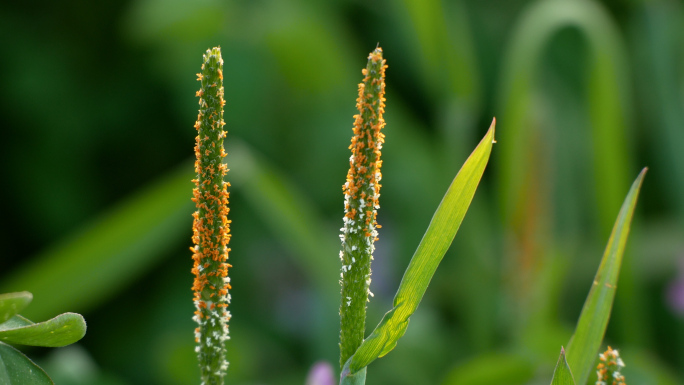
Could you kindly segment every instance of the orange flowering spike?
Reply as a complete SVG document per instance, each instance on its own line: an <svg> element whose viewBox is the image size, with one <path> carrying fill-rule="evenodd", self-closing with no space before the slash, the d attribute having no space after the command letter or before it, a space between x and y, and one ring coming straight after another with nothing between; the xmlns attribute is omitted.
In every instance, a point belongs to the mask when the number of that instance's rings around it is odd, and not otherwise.
<svg viewBox="0 0 684 385"><path fill-rule="evenodd" d="M191 248L194 263L192 271L195 276L193 285L195 310L194 320L199 325L195 332L195 338L199 345L195 349L198 354L202 385L215 385L222 384L227 368L225 341L229 339L227 322L230 318L230 313L216 310L226 308L231 301L227 286L230 281L228 277L228 250L227 245L229 241L228 200L227 183L223 181L224 172L215 172L216 169L226 169L221 160L224 155L223 140L225 136L223 117L224 95L222 68L223 62L219 48L214 48L207 51L203 58L202 72L197 75L202 85L196 95L200 97L200 108L195 126L198 133L195 146L195 170L197 177L194 181L193 199L197 209L193 215L193 234L192 239L195 246Z"/></svg>
<svg viewBox="0 0 684 385"><path fill-rule="evenodd" d="M341 321L340 344L340 362L341 368L360 345L364 338L366 311L366 305L370 291L371 271L370 266L374 249L374 240L377 239L376 211L379 207L381 152L385 136L379 131L386 125L383 116L385 104L385 71L387 67L381 47L377 47L369 56L366 68L362 70L363 82L358 85L358 96L356 103L359 113L354 115L353 136L349 147L352 152L346 182L343 187L345 201L342 233L340 237L342 244L340 255L342 262L342 294L340 310Z"/></svg>

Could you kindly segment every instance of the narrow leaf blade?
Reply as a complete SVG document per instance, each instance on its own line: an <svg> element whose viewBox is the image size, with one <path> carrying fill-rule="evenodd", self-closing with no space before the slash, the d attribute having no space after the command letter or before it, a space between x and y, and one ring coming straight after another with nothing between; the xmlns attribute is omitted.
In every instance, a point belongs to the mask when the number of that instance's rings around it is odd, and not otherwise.
<svg viewBox="0 0 684 385"><path fill-rule="evenodd" d="M21 314L33 319L45 319L66 309L82 311L99 305L132 282L165 256L165 252L181 243L188 231L187 223L192 211L190 188L193 176L191 163L185 163L115 206L63 240L4 277L0 283L0 293L26 288L38 299Z"/></svg>
<svg viewBox="0 0 684 385"><path fill-rule="evenodd" d="M487 133L467 160L455 178L435 213L427 230L407 268L393 302L394 307L386 314L372 333L361 345L345 365L343 375L356 373L377 358L386 354L393 349L400 337L405 333L410 317L416 310L436 269L450 245L468 209L488 161L494 140L495 122L494 120Z"/></svg>
<svg viewBox="0 0 684 385"><path fill-rule="evenodd" d="M30 359L14 348L1 342L0 343L0 384L7 385L54 385L53 382L42 369L30 360Z"/></svg>
<svg viewBox="0 0 684 385"><path fill-rule="evenodd" d="M0 294L0 324L2 324L23 310L31 301L33 297L31 293L26 291L16 292L12 293Z"/></svg>
<svg viewBox="0 0 684 385"><path fill-rule="evenodd" d="M612 306L615 295L619 273L632 219L641 185L648 168L644 168L632 185L619 213L611 234L600 265L578 321L575 332L569 343L567 351L567 359L571 367L574 368L578 383L582 384L586 383L601 345L609 319Z"/></svg>
<svg viewBox="0 0 684 385"><path fill-rule="evenodd" d="M34 323L20 316L16 316L6 323L11 325L9 329L0 330L0 341L7 343L36 346L51 347L60 347L68 345L78 341L85 335L86 329L86 324L84 319L81 315L74 313L64 313L50 320L38 323Z"/></svg>
<svg viewBox="0 0 684 385"><path fill-rule="evenodd" d="M566 359L565 350L561 348L560 356L554 372L553 378L550 385L576 385L571 371Z"/></svg>

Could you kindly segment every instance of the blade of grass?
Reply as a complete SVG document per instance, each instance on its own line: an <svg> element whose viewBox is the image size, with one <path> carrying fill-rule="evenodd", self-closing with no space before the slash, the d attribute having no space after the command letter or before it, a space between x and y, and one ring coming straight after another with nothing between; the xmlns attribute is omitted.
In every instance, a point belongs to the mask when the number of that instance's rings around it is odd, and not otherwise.
<svg viewBox="0 0 684 385"><path fill-rule="evenodd" d="M592 369L607 327L616 290L619 273L632 219L641 185L648 168L644 168L632 185L619 213L596 275L578 321L575 332L568 345L567 354L569 364L574 370L579 384L585 384Z"/></svg>
<svg viewBox="0 0 684 385"><path fill-rule="evenodd" d="M489 130L458 173L436 211L427 230L407 268L393 302L393 307L384 317L372 333L361 345L346 363L341 375L341 384L351 384L344 379L349 378L376 359L385 355L395 347L399 338L403 336L408 325L409 318L416 310L436 269L450 245L468 209L488 161L494 139L495 120Z"/></svg>
<svg viewBox="0 0 684 385"><path fill-rule="evenodd" d="M0 293L27 289L40 299L23 313L31 319L45 319L65 309L83 312L102 303L150 269L164 257L166 251L178 246L177 242L189 242L191 234L188 229L192 213L191 190L193 176L191 163L185 163L150 184L69 237L35 257L31 261L0 280ZM288 180L245 144L236 140L228 144L228 164L241 164L231 171L234 189L245 191L245 196L256 213L291 252L321 294L320 304L332 304L328 311L320 311L322 315L331 315L329 320L322 316L316 321L322 325L335 325L332 321L339 291L336 279L338 270L335 259L319 258L328 251L334 255L338 246L333 242L326 242L324 221L316 214ZM334 355L336 334L333 328L319 332L330 338L321 338L321 345L330 346L328 356Z"/></svg>
<svg viewBox="0 0 684 385"><path fill-rule="evenodd" d="M239 164L231 170L232 187L241 193L247 203L273 234L289 251L295 262L307 276L314 287L320 306L317 317L311 321L317 355L324 357L334 356L337 336L335 329L339 325L334 321L339 301L339 267L337 258L322 258L321 256L336 254L339 245L327 235L327 230L334 231L334 227L328 227L319 214L306 200L307 194L299 189L274 166L243 142L233 139L227 146L229 164Z"/></svg>
<svg viewBox="0 0 684 385"><path fill-rule="evenodd" d="M339 270L336 259L321 258L321 255L334 254L339 246L333 241L327 242L326 227L319 215L304 198L306 194L299 190L276 169L245 144L234 139L228 146L230 164L240 164L232 170L233 180L232 185L244 192L244 197L265 223L282 242L291 249L302 269L307 272L310 278L316 285L319 292L332 302L332 308L336 307L339 286L335 278L339 278ZM336 229L331 226L330 230Z"/></svg>
<svg viewBox="0 0 684 385"><path fill-rule="evenodd" d="M23 314L32 319L45 319L66 309L82 312L111 296L148 269L170 248L176 245L175 241L190 240L188 222L192 211L191 192L192 166L188 163L178 168L109 211L64 241L52 247L3 279L0 291L28 290L38 299Z"/></svg>
<svg viewBox="0 0 684 385"><path fill-rule="evenodd" d="M551 385L576 385L571 371L566 359L565 351L562 347L559 359L557 363L551 383Z"/></svg>

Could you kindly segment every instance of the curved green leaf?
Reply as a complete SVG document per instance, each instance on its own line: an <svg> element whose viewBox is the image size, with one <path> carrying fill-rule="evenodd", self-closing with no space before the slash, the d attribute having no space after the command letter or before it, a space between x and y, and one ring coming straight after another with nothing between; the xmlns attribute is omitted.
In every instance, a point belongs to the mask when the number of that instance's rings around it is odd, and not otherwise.
<svg viewBox="0 0 684 385"><path fill-rule="evenodd" d="M60 347L68 345L78 341L86 334L86 324L84 319L80 314L72 313L64 313L54 318L44 322L34 323L23 317L17 315L4 324L0 325L0 341L7 343L48 347Z"/></svg>
<svg viewBox="0 0 684 385"><path fill-rule="evenodd" d="M0 343L0 384L7 385L54 385L53 382L42 369L30 360L30 359L14 348L1 342Z"/></svg>
<svg viewBox="0 0 684 385"><path fill-rule="evenodd" d="M566 359L565 351L561 347L561 353L552 378L551 385L576 385L571 371Z"/></svg>
<svg viewBox="0 0 684 385"><path fill-rule="evenodd" d="M405 333L410 317L416 310L436 269L450 245L468 209L488 161L494 139L495 120L489 130L458 173L436 211L427 230L407 268L393 302L394 307L386 314L370 336L366 338L351 358L346 363L342 373L342 378L353 375L379 357L383 356L393 349L400 337Z"/></svg>
<svg viewBox="0 0 684 385"><path fill-rule="evenodd" d="M641 185L647 169L645 167L633 183L618 215L594 281L584 305L574 333L568 345L567 356L569 364L574 369L579 384L585 384L592 369L606 330L617 286L618 277L634 211Z"/></svg>
<svg viewBox="0 0 684 385"><path fill-rule="evenodd" d="M31 293L26 291L16 292L12 293L0 294L0 324L5 322L23 310L31 301L33 297Z"/></svg>

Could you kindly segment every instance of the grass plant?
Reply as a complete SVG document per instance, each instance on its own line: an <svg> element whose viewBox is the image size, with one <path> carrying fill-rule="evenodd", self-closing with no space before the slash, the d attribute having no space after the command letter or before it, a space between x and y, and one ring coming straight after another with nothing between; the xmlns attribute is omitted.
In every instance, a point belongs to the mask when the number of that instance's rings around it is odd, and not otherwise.
<svg viewBox="0 0 684 385"><path fill-rule="evenodd" d="M122 14L92 13L82 25L75 15L58 35L17 6L0 11L7 50L17 54L3 56L3 127L8 127L3 152L9 162L6 213L12 224L5 232L0 294L0 308L31 291L36 300L0 324L0 337L42 330L18 319L46 320L68 308L87 316L90 335L78 344L99 375L87 385L189 384L201 377L193 348L199 348L207 382L221 383L227 361L226 383L300 384L313 362L330 362L343 384L482 384L593 383L600 346L618 346L628 366L620 371L632 383L680 384L683 373L680 291L675 290L684 273L676 271L683 249L684 153L677 150L682 138L682 46L684 7L671 1L606 3L595 0L510 0L492 8L490 2L408 0L381 7L371 2L201 3L137 0L119 6ZM224 236L196 225L199 246L218 246L218 256L205 271L206 252L193 248L194 262L187 258L192 210L214 220L228 210L214 205L228 196L211 190L209 202L190 202L189 180L210 180L209 162L194 171L189 149L197 98L192 103L199 54L211 41L222 41L226 85L224 118L231 130L226 159L205 161L230 164L232 246L240 268L230 271L234 283L230 342L223 326L192 323L193 310L205 316L218 295L228 304ZM350 118L363 57L379 38L383 43L382 59L389 63L385 88L387 144L382 148L382 207L373 230L378 231L371 286L365 284L372 266L358 270L360 240L338 239L343 207L339 187L347 167ZM52 376L66 350L23 351ZM0 338L0 358L25 370L25 356ZM110 45L74 38L87 28L99 28L98 39L111 32L119 33ZM643 171L629 188L637 162L653 166L642 192ZM492 115L497 115L496 146L492 146L494 127L484 134ZM357 295L340 294L340 272L351 279L341 288ZM203 101L214 88L211 83L201 85ZM346 315L347 302L363 310ZM195 281L195 300L187 289ZM191 330L199 325L198 344ZM602 260L597 254L608 238ZM35 103L37 89L45 102ZM633 210L640 193L639 215ZM217 331L216 342L205 343Z"/></svg>

